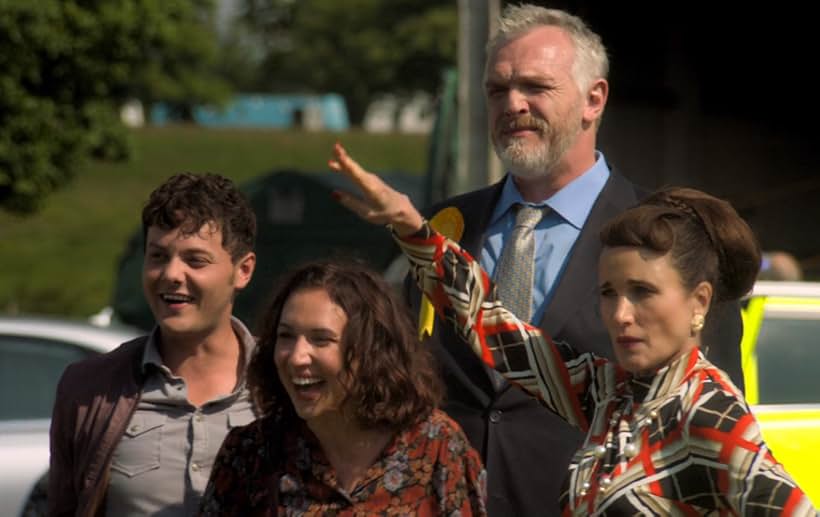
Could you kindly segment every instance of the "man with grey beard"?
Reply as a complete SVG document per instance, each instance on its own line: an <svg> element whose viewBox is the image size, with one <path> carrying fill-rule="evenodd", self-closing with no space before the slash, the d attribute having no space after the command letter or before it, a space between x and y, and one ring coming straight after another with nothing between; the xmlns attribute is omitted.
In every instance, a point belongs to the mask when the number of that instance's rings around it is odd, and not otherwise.
<svg viewBox="0 0 820 517"><path fill-rule="evenodd" d="M597 260L600 251L599 230L607 220L636 203L644 192L610 169L603 154L596 148L596 135L609 93L607 53L600 39L582 20L563 11L529 5L509 6L503 12L497 33L488 41L485 86L493 145L508 174L496 185L449 199L434 208L431 215L444 208L457 209L465 222L459 244L479 260L498 285L498 295L508 308L516 307L513 298L524 296L527 303L513 313L539 327L563 347L611 358L610 340L598 314ZM489 370L463 345L451 329L437 320L431 344L443 368L448 390L446 411L462 426L474 447L480 451L488 472L488 515L558 515L562 488L572 454L578 449L584 436L516 386ZM738 306L716 306L709 314L704 343L715 343L708 357L742 386L739 343L742 330ZM514 260L503 255L518 247L519 236L529 233L529 266L518 255ZM522 223L519 215L523 210L538 213L530 223ZM412 287L407 296L417 307L420 297ZM522 289L520 282L522 271L527 280ZM718 349L717 344L736 344Z"/></svg>

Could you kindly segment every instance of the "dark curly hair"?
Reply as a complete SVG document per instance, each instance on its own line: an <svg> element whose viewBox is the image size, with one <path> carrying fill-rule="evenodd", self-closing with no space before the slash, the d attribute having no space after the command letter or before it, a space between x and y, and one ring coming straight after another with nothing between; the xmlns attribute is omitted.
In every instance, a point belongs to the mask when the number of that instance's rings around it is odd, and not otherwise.
<svg viewBox="0 0 820 517"><path fill-rule="evenodd" d="M152 192L142 212L142 224L144 241L150 226L156 226L164 230L180 228L183 234L190 235L196 233L207 223L214 223L222 233L222 247L228 251L235 262L254 249L257 229L255 214L249 202L230 179L214 174L203 174L181 173L171 177Z"/></svg>
<svg viewBox="0 0 820 517"><path fill-rule="evenodd" d="M304 289L319 288L325 290L332 301L343 309L348 319L341 338L343 365L339 380L346 392L344 402L352 411L352 415L362 427L399 429L423 419L440 403L443 390L429 351L418 339L406 307L382 278L364 266L353 262L319 261L301 266L282 280L269 306L260 319L258 329L259 341L248 371L249 388L254 401L263 414L296 415L291 402L280 380L274 362L277 331L284 305L294 292Z"/></svg>
<svg viewBox="0 0 820 517"><path fill-rule="evenodd" d="M603 246L640 246L662 253L669 253L685 287L691 290L702 281L707 281L713 286L714 298L718 301L736 300L750 291L760 269L761 255L759 244L752 230L729 203L697 190L688 188L674 187L657 191L639 204L611 220L600 233Z"/></svg>

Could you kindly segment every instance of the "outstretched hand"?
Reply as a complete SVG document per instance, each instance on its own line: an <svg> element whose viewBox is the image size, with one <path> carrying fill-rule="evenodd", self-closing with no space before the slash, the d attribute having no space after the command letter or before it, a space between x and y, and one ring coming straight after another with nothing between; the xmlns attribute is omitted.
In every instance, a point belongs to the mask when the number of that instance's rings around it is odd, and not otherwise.
<svg viewBox="0 0 820 517"><path fill-rule="evenodd" d="M334 158L328 162L330 168L347 176L360 189L362 199L341 191L334 191L333 195L340 203L364 220L374 224L391 225L394 231L400 236L411 235L421 229L424 219L412 203L408 196L393 189L377 176L365 170L354 160L349 156L344 148L340 143L336 143L333 148Z"/></svg>

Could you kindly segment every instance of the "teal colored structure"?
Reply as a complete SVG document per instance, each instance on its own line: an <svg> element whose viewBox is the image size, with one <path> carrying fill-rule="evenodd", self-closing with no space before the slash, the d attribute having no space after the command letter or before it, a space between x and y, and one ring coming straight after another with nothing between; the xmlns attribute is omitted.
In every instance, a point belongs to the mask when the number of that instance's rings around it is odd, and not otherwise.
<svg viewBox="0 0 820 517"><path fill-rule="evenodd" d="M217 127L242 127L287 129L292 128L302 128L335 131L346 131L350 126L345 100L341 95L331 93L320 95L305 94L289 95L257 94L244 94L235 96L223 107L196 106L192 113L194 122L202 126ZM166 103L157 103L151 108L150 119L152 124L160 126L170 123L176 122L171 109Z"/></svg>

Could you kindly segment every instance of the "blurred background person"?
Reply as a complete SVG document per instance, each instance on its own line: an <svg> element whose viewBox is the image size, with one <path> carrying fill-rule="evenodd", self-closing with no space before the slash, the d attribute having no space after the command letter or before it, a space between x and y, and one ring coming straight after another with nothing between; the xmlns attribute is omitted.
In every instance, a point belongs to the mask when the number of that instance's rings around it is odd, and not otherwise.
<svg viewBox="0 0 820 517"><path fill-rule="evenodd" d="M758 279L763 280L786 281L801 281L803 278L803 273L800 264L792 254L782 251L770 251L762 253L761 267Z"/></svg>

